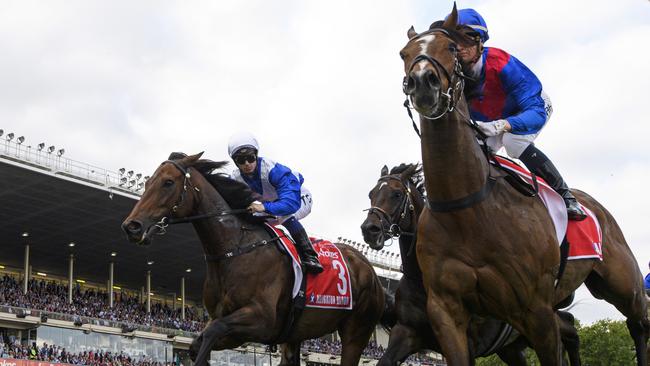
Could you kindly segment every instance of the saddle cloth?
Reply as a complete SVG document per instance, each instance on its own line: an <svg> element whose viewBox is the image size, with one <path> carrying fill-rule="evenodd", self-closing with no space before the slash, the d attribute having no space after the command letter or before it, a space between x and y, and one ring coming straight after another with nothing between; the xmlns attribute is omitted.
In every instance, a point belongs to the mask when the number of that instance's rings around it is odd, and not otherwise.
<svg viewBox="0 0 650 366"><path fill-rule="evenodd" d="M562 243L562 239L566 236L569 243L569 250L568 259L571 260L589 258L597 258L602 260L602 235L598 221L595 215L588 209L581 204L581 206L587 214L587 218L582 221L569 221L567 217L566 206L562 197L556 192L540 177L536 177L539 190L538 195L547 208L555 227L558 244ZM495 156L502 167L511 171L515 172L529 184L533 185L531 174L525 168L510 160L499 156Z"/></svg>
<svg viewBox="0 0 650 366"><path fill-rule="evenodd" d="M329 241L310 237L324 271L317 275L307 273L306 296L306 307L351 310L353 305L350 276L347 263L338 247ZM292 295L295 298L300 290L303 274L298 253L292 240L281 230L277 227L268 226L281 238L280 242L291 258L294 275L294 283Z"/></svg>
<svg viewBox="0 0 650 366"><path fill-rule="evenodd" d="M583 210L587 215L586 219L582 221L569 221L567 232L567 239L569 243L569 249L568 260L591 258L597 258L602 261L603 260L602 247L602 232L595 214L591 210L580 204Z"/></svg>

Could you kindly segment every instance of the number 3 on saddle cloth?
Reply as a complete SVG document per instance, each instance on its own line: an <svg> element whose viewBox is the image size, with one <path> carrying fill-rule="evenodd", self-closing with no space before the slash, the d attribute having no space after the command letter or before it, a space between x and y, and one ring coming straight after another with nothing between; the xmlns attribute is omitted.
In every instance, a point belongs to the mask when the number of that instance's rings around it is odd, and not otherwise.
<svg viewBox="0 0 650 366"><path fill-rule="evenodd" d="M351 310L353 305L350 277L346 261L338 247L329 241L310 237L324 271L318 275L307 274L305 295L306 299L305 307L332 309ZM292 297L296 297L299 293L303 275L300 264L299 256L294 244L283 231L278 228L267 225L281 240L279 241L291 258L294 275L294 283Z"/></svg>
<svg viewBox="0 0 650 366"><path fill-rule="evenodd" d="M543 202L547 208L555 227L558 243L561 243L565 235L569 245L568 260L591 258L597 258L602 261L602 233L597 219L593 212L581 204L580 205L587 215L586 219L582 221L569 221L567 218L566 207L564 201L560 195L556 192L544 181L540 177L536 177L539 189L538 196ZM525 168L510 160L500 156L495 156L502 168L515 172L525 181L529 184L533 184L531 174Z"/></svg>

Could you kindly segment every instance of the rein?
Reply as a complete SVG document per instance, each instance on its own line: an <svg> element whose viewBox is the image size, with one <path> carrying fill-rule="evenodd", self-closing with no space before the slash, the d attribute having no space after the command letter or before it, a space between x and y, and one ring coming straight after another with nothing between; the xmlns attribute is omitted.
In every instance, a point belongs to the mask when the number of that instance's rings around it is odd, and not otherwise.
<svg viewBox="0 0 650 366"><path fill-rule="evenodd" d="M455 51L454 54L454 60L453 75L458 77L458 80L453 88L451 86L453 82L452 74L446 69L442 63L435 58L428 55L419 55L414 58L404 79L403 86L403 91L407 96L403 105L406 109L415 131L421 139L421 134L414 120L411 110L411 96L406 92L407 80L408 76L416 64L422 61L427 61L432 64L435 70L440 74L439 69L443 71L449 85L450 85L446 93L439 91L439 99L446 98L447 102L445 107L439 115L432 117L420 114L421 117L428 120L437 120L454 111L457 103L462 96L462 92L464 88L464 79L470 79L463 73ZM433 212L450 212L470 207L482 201L488 197L499 177L492 176L489 164L493 155L486 142L487 137L478 127L477 123L459 110L458 112L463 118L463 122L473 129L478 137L481 141L481 148L488 162L488 172L485 183L481 189L462 198L455 200L432 202L425 197L425 204L427 208ZM442 28L433 28L416 36L412 40L431 33L440 32L451 38L450 32ZM453 96L460 91L458 97Z"/></svg>
<svg viewBox="0 0 650 366"><path fill-rule="evenodd" d="M191 222L208 218L249 213L250 211L246 208L242 209L233 209L197 215L188 216L179 218L163 216L155 225L158 229L157 235L164 235L168 226L171 225ZM265 239L243 246L237 246L235 249L220 255L203 254L206 261L219 261L232 258L252 251L257 248L265 246L281 239L281 236L276 236L269 239ZM200 192L199 188L192 185L190 180L191 176L190 172L174 160L166 160L161 164L169 163L175 166L184 176L183 186L183 190L179 199L172 208L172 212L175 213L179 207L183 204L188 186L192 187L196 192Z"/></svg>

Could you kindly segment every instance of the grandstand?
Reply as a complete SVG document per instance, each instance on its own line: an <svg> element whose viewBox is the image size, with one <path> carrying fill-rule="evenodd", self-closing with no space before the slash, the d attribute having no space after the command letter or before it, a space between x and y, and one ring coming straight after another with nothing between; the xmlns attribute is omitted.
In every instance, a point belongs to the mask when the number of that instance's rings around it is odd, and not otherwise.
<svg viewBox="0 0 650 366"><path fill-rule="evenodd" d="M179 225L148 247L139 247L128 243L120 229L121 222L139 198L147 176L123 168L115 172L63 157L65 150L42 144L32 146L24 143L24 137L15 138L5 135L0 143L0 218L0 243L3 249L0 259L0 361L5 365L38 366L28 363L39 360L54 363L97 365L155 366L170 364L190 364L187 351L192 340L207 319L201 305L201 292L205 270L202 248L190 225ZM401 275L399 254L371 251L365 244L339 237L338 241L354 246L369 257L386 288L394 290ZM278 352L270 352L262 345L249 345L233 351L213 352L212 364L277 364L280 358ZM340 345L335 334L304 343L301 359L308 364L337 364ZM387 335L378 329L363 359L363 364L373 365L387 343ZM409 359L410 364L442 364L439 355L422 355Z"/></svg>

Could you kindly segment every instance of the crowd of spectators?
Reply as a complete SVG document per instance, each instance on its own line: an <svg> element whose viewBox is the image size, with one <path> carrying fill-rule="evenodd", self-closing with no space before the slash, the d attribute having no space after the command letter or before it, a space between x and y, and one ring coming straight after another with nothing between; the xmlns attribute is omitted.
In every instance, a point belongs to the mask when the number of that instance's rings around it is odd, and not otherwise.
<svg viewBox="0 0 650 366"><path fill-rule="evenodd" d="M146 305L142 303L139 298L123 293L118 293L114 299L114 307L109 307L108 293L91 289L83 289L77 284L73 289L73 300L71 304L67 302L68 290L67 285L53 281L34 279L29 280L27 294L23 294L21 284L14 278L5 274L0 280L0 305L11 306L56 313L61 313L138 325L155 326L197 332L201 331L207 319L201 318L197 311L190 307L186 307L186 320L181 319L180 309L175 310L165 304L158 303L152 304L150 313L146 313ZM85 352L81 354L71 354L57 346L45 345L36 351L38 360L90 365L91 366L165 366L158 363L142 360L136 361L127 356L98 352ZM341 355L341 343L337 341L330 341L323 339L313 339L302 342L303 351L337 355ZM0 355L6 357L28 359L35 346L28 347L17 344L0 342ZM363 357L378 359L385 353L383 347L371 341L363 352ZM425 354L415 354L408 358L406 362L429 363L434 364L433 359Z"/></svg>
<svg viewBox="0 0 650 366"><path fill-rule="evenodd" d="M302 342L301 351L338 355L341 355L342 344L338 341L330 341L320 338L318 339L311 339ZM384 348L371 340L363 352L363 357L374 359L380 359L384 352ZM436 360L426 354L422 353L418 353L407 358L405 362L434 365Z"/></svg>
<svg viewBox="0 0 650 366"><path fill-rule="evenodd" d="M166 328L197 332L202 330L205 321L192 307L186 307L185 320L181 319L181 309L174 310L166 304L152 303L150 313L146 313L146 305L134 296L129 296L125 293L119 293L115 295L113 308L109 307L108 293L91 289L82 289L78 283L73 289L72 303L67 302L68 290L67 285L51 281L32 279L28 282L28 294L23 294L22 287L15 278L5 275L0 279L0 305L6 305L50 312L62 313L113 321L149 326L157 326Z"/></svg>
<svg viewBox="0 0 650 366"><path fill-rule="evenodd" d="M40 348L34 343L30 346L26 346L22 345L18 342L0 342L0 357L7 358L41 361L56 363L64 363L76 365L97 366L173 366L175 363L170 363L156 362L146 357L136 358L126 355L122 353L114 354L110 352L90 351L86 351L79 353L73 353L67 352L65 348L54 345L43 344Z"/></svg>

